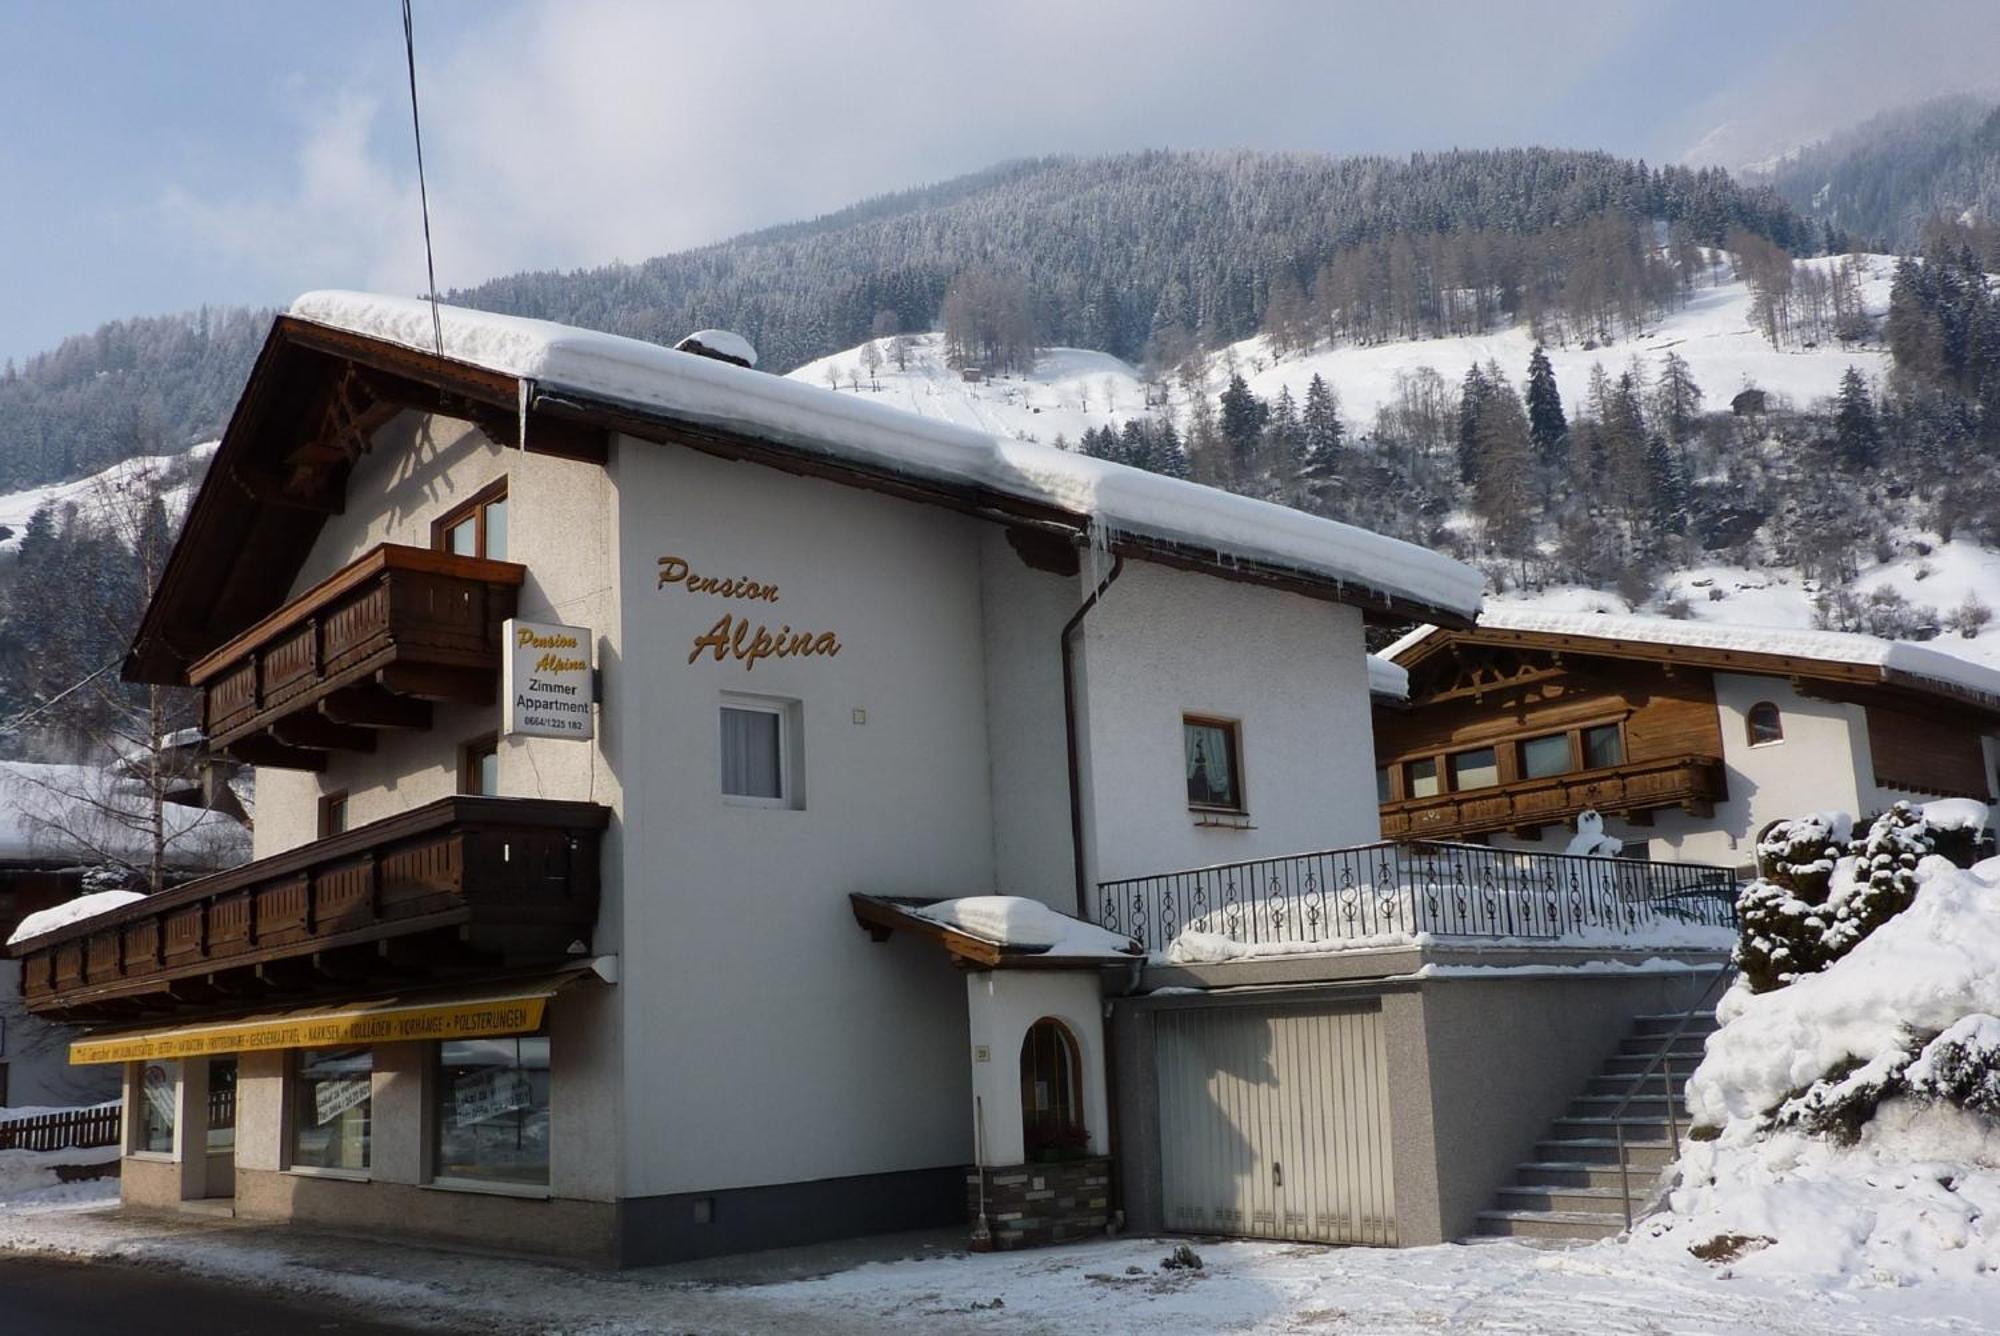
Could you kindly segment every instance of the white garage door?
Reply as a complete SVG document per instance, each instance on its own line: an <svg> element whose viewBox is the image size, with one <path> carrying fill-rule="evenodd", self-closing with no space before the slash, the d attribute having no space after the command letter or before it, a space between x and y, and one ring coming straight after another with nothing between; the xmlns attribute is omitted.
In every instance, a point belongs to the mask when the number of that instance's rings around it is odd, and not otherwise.
<svg viewBox="0 0 2000 1336"><path fill-rule="evenodd" d="M1156 1031L1164 1218L1169 1230L1319 1242L1394 1245L1396 1240L1385 1050L1379 1011L1254 1007L1210 1007L1160 1011Z"/></svg>

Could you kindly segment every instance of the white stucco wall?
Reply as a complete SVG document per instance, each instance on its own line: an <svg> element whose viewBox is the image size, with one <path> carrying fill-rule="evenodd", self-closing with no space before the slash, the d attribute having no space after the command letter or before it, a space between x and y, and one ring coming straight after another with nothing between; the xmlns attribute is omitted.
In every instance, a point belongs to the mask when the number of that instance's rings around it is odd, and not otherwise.
<svg viewBox="0 0 2000 1336"><path fill-rule="evenodd" d="M938 509L673 448L622 441L614 455L620 505L623 661L606 667L611 762L625 792L645 798L626 809L625 1062L627 1192L636 1195L735 1187L968 1163L965 994L936 945L901 938L876 945L853 922L849 892L941 896L991 889L995 873L981 614L981 522ZM732 805L720 795L719 711L726 693L754 693L796 709L805 802L797 811ZM692 645L725 614L839 637L839 655L718 662ZM778 585L775 604L657 587L657 558L672 555L702 572Z"/></svg>
<svg viewBox="0 0 2000 1336"><path fill-rule="evenodd" d="M1379 838L1370 707L1361 613L1349 607L1131 560L1084 625L1078 661L1087 749L1085 783L1090 813L1086 841L1093 883L1192 867L1371 842ZM1199 826L1187 807L1182 727L1184 712L1238 720L1250 830Z"/></svg>
<svg viewBox="0 0 2000 1336"><path fill-rule="evenodd" d="M1043 1017L1061 1021L1078 1043L1082 1082L1082 1113L1092 1155L1110 1153L1102 990L1095 971L1007 970L971 972L965 976L975 1103L966 1111L984 1140L978 1156L985 1165L1015 1165L1026 1160L1022 1116L1021 1052L1028 1029Z"/></svg>

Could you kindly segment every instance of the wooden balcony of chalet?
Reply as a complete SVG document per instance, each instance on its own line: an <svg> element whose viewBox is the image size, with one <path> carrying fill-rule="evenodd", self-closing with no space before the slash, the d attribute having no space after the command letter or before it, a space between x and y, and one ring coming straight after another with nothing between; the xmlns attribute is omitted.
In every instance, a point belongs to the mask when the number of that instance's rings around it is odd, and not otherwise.
<svg viewBox="0 0 2000 1336"><path fill-rule="evenodd" d="M520 798L456 796L174 888L8 948L23 964L23 995L31 1013L59 1020L99 1021L159 1015L236 1003L296 1000L361 984L408 984L505 969L563 963L588 946L599 900L598 847L610 810L592 803Z"/></svg>
<svg viewBox="0 0 2000 1336"><path fill-rule="evenodd" d="M379 729L429 729L433 702L493 703L501 672L501 623L513 614L525 567L515 564L384 543L190 665L188 683L203 692L203 728L210 747L252 764L318 770L331 750L373 752Z"/></svg>
<svg viewBox="0 0 2000 1336"><path fill-rule="evenodd" d="M1385 839L1450 839L1466 835L1504 831L1527 834L1546 826L1568 823L1585 810L1622 815L1643 824L1654 810L1675 806L1699 814L1711 813L1713 803L1727 796L1722 761L1710 756L1687 755L1497 784L1426 797L1402 799L1380 805L1382 834Z"/></svg>

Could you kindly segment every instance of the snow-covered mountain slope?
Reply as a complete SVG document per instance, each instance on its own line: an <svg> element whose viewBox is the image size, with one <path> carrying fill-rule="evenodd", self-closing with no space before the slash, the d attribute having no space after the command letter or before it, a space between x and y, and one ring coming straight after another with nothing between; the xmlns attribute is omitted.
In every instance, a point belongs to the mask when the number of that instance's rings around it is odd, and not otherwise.
<svg viewBox="0 0 2000 1336"><path fill-rule="evenodd" d="M211 440L193 446L183 455L140 456L128 459L88 477L0 494L0 526L8 531L0 539L0 552L16 551L32 514L45 505L61 506L71 502L88 507L97 498L114 496L148 475L158 475L178 465L183 458L204 463L219 443ZM165 497L169 513L178 517L192 498L193 484L183 483L169 489Z"/></svg>
<svg viewBox="0 0 2000 1336"><path fill-rule="evenodd" d="M1032 372L971 383L947 364L940 334L911 335L906 369L893 365L889 339L873 343L884 363L872 378L864 365L864 344L791 371L794 379L837 386L924 415L1052 443L1059 434L1073 443L1084 430L1147 415L1146 389L1137 369L1109 354L1069 348L1046 348ZM1752 385L1801 407L1833 393L1848 365L1873 378L1887 373L1890 359L1879 343L1774 347L1753 324L1752 293L1723 263L1713 270L1714 283L1699 282L1686 303L1635 336L1594 347L1553 345L1547 349L1564 401L1573 409L1587 393L1591 367L1600 363L1614 376L1636 356L1650 375L1669 350L1686 359L1710 409L1723 409L1738 391ZM1428 365L1455 386L1468 366L1493 360L1518 384L1535 342L1525 326L1478 336L1330 346L1279 356L1262 335L1212 354L1205 363L1206 392L1219 395L1233 366L1267 400L1286 387L1300 400L1315 373L1333 385L1349 426L1365 432L1379 408L1397 393L1397 376ZM1861 300L1872 318L1886 312L1895 257L1862 256ZM1187 391L1176 381L1167 402L1176 413L1187 411ZM1825 257L1799 263L1826 270L1840 261Z"/></svg>

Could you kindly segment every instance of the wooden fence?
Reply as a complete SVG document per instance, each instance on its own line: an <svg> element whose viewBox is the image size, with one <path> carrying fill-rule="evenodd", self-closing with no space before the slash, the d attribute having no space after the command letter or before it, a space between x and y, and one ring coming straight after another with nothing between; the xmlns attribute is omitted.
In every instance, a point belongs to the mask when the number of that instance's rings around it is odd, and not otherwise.
<svg viewBox="0 0 2000 1336"><path fill-rule="evenodd" d="M102 1104L31 1115L0 1121L0 1150L48 1151L69 1148L87 1148L118 1144L122 1119L122 1101L113 1101Z"/></svg>

